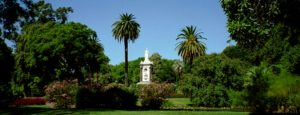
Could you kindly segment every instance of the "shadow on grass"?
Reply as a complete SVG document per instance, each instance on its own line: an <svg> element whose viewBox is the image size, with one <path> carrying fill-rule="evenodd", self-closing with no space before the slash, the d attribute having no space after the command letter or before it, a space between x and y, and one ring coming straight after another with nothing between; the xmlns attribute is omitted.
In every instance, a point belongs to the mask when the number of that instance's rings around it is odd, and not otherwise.
<svg viewBox="0 0 300 115"><path fill-rule="evenodd" d="M29 114L46 115L59 115L72 114L79 115L90 114L90 112L97 111L114 111L114 109L108 109L96 108L78 109L55 109L46 107L32 106L25 106L21 107L15 107L7 108L4 110L0 110L0 114L3 115L24 115Z"/></svg>

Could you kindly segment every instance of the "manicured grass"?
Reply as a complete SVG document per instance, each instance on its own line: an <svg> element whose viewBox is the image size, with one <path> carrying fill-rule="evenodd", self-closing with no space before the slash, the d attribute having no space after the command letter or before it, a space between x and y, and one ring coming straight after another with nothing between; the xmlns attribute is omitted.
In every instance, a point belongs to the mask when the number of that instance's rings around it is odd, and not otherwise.
<svg viewBox="0 0 300 115"><path fill-rule="evenodd" d="M168 98L167 100L170 105L175 107L176 108L184 108L186 109L181 109L175 110L177 109L161 110L146 110L142 109L128 110L124 110L104 109L99 108L91 109L53 109L46 105L30 105L13 108L5 109L7 110L1 110L0 108L0 114L8 115L13 114L18 114L39 115L50 115L59 114L80 115L84 114L95 115L248 115L251 113L247 112L238 112L226 111L218 109L215 109L218 111L214 111L213 109L194 108L187 105L191 104L189 98ZM138 104L140 107L140 101L139 99Z"/></svg>
<svg viewBox="0 0 300 115"><path fill-rule="evenodd" d="M175 106L189 106L187 105L191 104L190 99L188 98L168 98L167 101L168 101L174 105Z"/></svg>
<svg viewBox="0 0 300 115"><path fill-rule="evenodd" d="M7 110L0 112L0 114L8 115L13 114L19 114L38 115L52 115L57 114L82 115L88 114L91 115L200 115L247 115L250 113L246 112L233 112L213 111L176 111L156 110L120 110L100 109L52 109L44 105L37 105L33 106L27 106L16 108L7 109Z"/></svg>

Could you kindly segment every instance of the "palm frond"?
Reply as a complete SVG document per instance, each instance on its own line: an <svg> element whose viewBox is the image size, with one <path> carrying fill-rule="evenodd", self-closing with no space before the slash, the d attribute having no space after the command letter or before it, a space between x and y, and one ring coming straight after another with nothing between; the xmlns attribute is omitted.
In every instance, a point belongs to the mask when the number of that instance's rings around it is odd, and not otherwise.
<svg viewBox="0 0 300 115"><path fill-rule="evenodd" d="M197 57L205 55L206 48L205 43L200 40L205 38L201 36L201 33L197 32L197 28L193 26L188 26L183 29L182 29L180 34L177 36L176 40L181 40L176 44L176 48L178 51L178 55L180 55L185 63L192 63L191 61Z"/></svg>

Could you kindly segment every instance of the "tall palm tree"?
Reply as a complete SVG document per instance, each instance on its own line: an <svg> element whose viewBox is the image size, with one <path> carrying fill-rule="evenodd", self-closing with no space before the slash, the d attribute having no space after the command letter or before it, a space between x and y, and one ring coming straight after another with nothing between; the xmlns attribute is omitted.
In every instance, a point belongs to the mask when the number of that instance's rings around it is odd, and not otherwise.
<svg viewBox="0 0 300 115"><path fill-rule="evenodd" d="M125 85L128 86L128 42L129 40L133 42L138 38L140 30L140 26L135 20L135 18L133 14L129 14L125 13L120 15L120 20L113 23L113 30L112 28L113 35L116 40L120 42L124 41L125 51L125 68L124 66L125 74Z"/></svg>
<svg viewBox="0 0 300 115"><path fill-rule="evenodd" d="M194 59L197 57L205 55L206 47L204 43L204 42L201 41L201 39L207 39L199 35L202 33L197 32L197 28L193 26L187 26L183 29L182 29L180 34L178 35L176 40L180 40L177 44L176 50L177 48L178 50L178 55L180 55L183 59L183 61L187 64L189 64L190 68L190 70Z"/></svg>

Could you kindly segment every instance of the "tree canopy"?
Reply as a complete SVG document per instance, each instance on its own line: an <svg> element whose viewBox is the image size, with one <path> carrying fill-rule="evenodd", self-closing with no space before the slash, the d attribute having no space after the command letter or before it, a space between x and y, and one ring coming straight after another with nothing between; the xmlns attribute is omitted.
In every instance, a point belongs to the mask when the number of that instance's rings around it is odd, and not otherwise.
<svg viewBox="0 0 300 115"><path fill-rule="evenodd" d="M4 34L0 34L4 37L3 38L15 41L22 27L27 24L36 23L34 22L45 23L51 21L53 21L61 23L65 23L67 20L67 14L74 11L71 7L60 7L56 9L53 9L52 5L49 3L47 3L43 0L39 0L41 1L34 2L31 0L1 0L0 5L1 6L0 11L0 21L1 27L0 32Z"/></svg>
<svg viewBox="0 0 300 115"><path fill-rule="evenodd" d="M17 40L16 57L17 67L17 75L15 79L14 78L16 84L28 84L28 81L33 81L37 82L30 85L37 85L37 87L42 88L48 83L53 80L72 79L76 78L80 81L84 80L83 77L92 77L93 73L99 73L103 71L103 67L108 64L109 59L104 55L102 46L97 39L96 32L90 29L86 26L79 23L74 23L74 22L63 24L52 22L44 23L36 23L28 25L23 28L21 36ZM88 75L85 73L89 73ZM24 88L27 86L23 86Z"/></svg>
<svg viewBox="0 0 300 115"><path fill-rule="evenodd" d="M300 1L298 0L244 0L240 1L232 0L221 0L221 4L227 16L227 27L230 34L230 38L235 41L239 47L247 50L253 57L252 62L257 65L262 61L266 61L271 64L278 64L283 55L290 50L299 46L296 45L300 43L300 21L299 23Z"/></svg>

